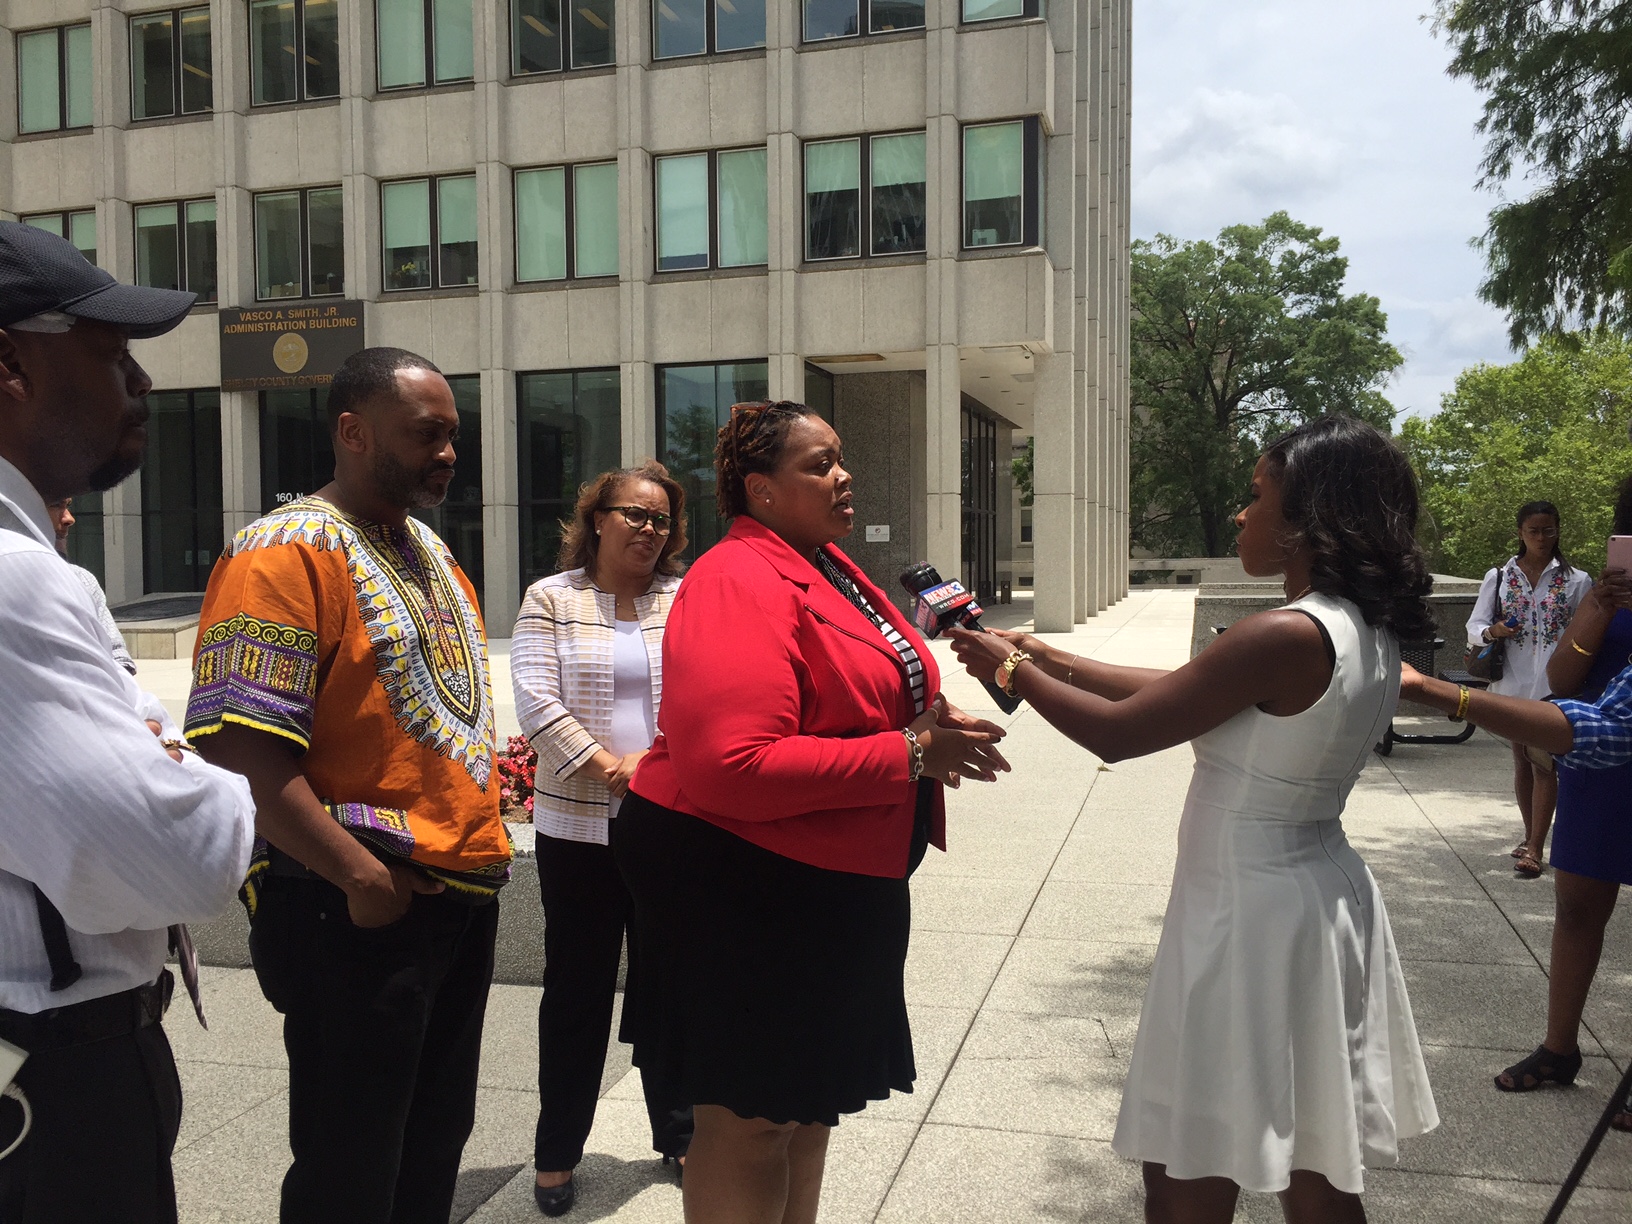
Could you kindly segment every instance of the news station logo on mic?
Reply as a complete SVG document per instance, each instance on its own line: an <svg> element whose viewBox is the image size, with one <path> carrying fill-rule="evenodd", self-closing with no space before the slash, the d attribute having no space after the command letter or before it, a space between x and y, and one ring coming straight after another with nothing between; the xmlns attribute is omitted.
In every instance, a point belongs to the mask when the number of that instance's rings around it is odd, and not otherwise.
<svg viewBox="0 0 1632 1224"><path fill-rule="evenodd" d="M927 563L920 563L909 568L900 575L901 585L916 599L913 616L914 625L926 639L932 639L958 623L971 628L979 628L977 622L983 610L975 601L973 595L956 580L944 581L935 568Z"/></svg>

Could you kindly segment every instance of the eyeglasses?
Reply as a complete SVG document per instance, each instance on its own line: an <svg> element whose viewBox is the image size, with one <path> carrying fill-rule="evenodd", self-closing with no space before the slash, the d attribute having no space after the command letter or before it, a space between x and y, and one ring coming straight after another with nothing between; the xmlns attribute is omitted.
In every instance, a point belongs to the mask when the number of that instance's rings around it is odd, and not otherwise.
<svg viewBox="0 0 1632 1224"><path fill-rule="evenodd" d="M1557 528L1533 528L1527 527L1522 529L1522 534L1544 539L1558 538L1559 532Z"/></svg>
<svg viewBox="0 0 1632 1224"><path fill-rule="evenodd" d="M650 523L656 535L663 536L671 534L673 523L672 516L666 513L650 511L641 506L611 506L604 509L618 511L632 530L639 531Z"/></svg>

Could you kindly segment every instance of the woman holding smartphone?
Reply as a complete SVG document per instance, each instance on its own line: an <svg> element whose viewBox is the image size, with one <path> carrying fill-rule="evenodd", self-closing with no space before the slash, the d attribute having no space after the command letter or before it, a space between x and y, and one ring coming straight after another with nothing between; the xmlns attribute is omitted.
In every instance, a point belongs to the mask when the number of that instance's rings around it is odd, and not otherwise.
<svg viewBox="0 0 1632 1224"><path fill-rule="evenodd" d="M1572 1084L1583 1063L1577 1040L1584 1009L1598 966L1606 929L1623 884L1632 884L1632 763L1601 769L1558 767L1558 803L1551 850L1555 892L1555 914L1548 981L1548 1003L1544 1041L1529 1055L1494 1077L1497 1090L1524 1093L1547 1086ZM1596 702L1632 658L1632 586L1621 544L1632 543L1632 480L1630 476L1620 487L1615 510L1609 567L1587 594L1548 663L1549 692L1562 697ZM1612 1123L1617 1129L1632 1130L1632 1103L1625 1103Z"/></svg>
<svg viewBox="0 0 1632 1224"><path fill-rule="evenodd" d="M1360 1224L1364 1169L1396 1162L1400 1140L1422 1134L1438 1123L1398 958L1376 882L1345 838L1340 818L1349 792L1396 707L1400 638L1431 637L1430 578L1414 537L1418 493L1407 460L1387 438L1353 417L1331 416L1307 424L1271 445L1257 463L1248 506L1237 516L1239 557L1251 576L1284 575L1288 606L1242 619L1185 666L1171 673L1067 658L1022 635L952 632L955 651L978 680L999 679L1066 735L1109 762L1192 741L1197 761L1182 818L1174 880L1113 1141L1116 1153L1142 1161L1151 1224L1209 1224L1231 1220L1240 1188L1279 1194L1284 1215L1295 1224Z"/></svg>

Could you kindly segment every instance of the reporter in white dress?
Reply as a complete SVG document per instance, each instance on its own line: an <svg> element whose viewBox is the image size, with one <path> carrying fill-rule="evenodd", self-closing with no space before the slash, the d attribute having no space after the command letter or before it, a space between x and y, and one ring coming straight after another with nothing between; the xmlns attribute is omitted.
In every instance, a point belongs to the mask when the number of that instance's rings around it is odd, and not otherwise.
<svg viewBox="0 0 1632 1224"><path fill-rule="evenodd" d="M583 487L564 534L557 573L529 587L513 632L511 663L518 719L538 754L534 799L535 849L546 921L544 987L540 1008L540 1114L535 1139L535 1200L545 1215L564 1215L576 1198L573 1176L594 1119L631 899L610 851L609 832L636 766L653 742L662 690L662 638L683 567L678 555L685 547L683 490L662 465L650 461L636 468L605 473ZM690 1105L650 1074L643 1079L654 1148L666 1159L683 1159L693 1132ZM630 974L637 972L637 949L630 943Z"/></svg>
<svg viewBox="0 0 1632 1224"><path fill-rule="evenodd" d="M1284 574L1289 606L1244 618L1184 667L1172 672L1099 664L1020 635L955 633L955 650L976 678L1006 680L1052 725L1109 762L1192 741L1197 760L1181 823L1174 880L1112 1147L1144 1163L1147 1220L1163 1224L1230 1220L1240 1188L1279 1194L1285 1217L1296 1224L1362 1222L1363 1169L1395 1163L1399 1141L1431 1130L1438 1121L1389 924L1375 880L1346 839L1340 819L1349 791L1394 711L1400 680L1398 640L1432 637L1428 571L1413 539L1418 497L1407 461L1387 438L1354 418L1328 415L1274 442L1256 464L1249 505L1237 517L1241 563L1252 576Z"/></svg>

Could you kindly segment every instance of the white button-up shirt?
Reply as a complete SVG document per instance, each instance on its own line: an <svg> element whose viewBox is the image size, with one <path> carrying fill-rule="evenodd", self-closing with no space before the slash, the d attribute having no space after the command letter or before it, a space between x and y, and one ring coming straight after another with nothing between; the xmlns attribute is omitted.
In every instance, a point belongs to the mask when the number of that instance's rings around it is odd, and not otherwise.
<svg viewBox="0 0 1632 1224"><path fill-rule="evenodd" d="M143 720L153 718L178 735L162 706L114 662L90 598L68 564L56 553L44 501L18 469L0 458L0 719L0 1008L30 1013L124 991L156 979L166 958L168 925L215 918L231 903L248 867L254 832L254 808L247 781L186 753L178 765ZM55 994L31 884L36 884L62 913L82 978Z"/></svg>

